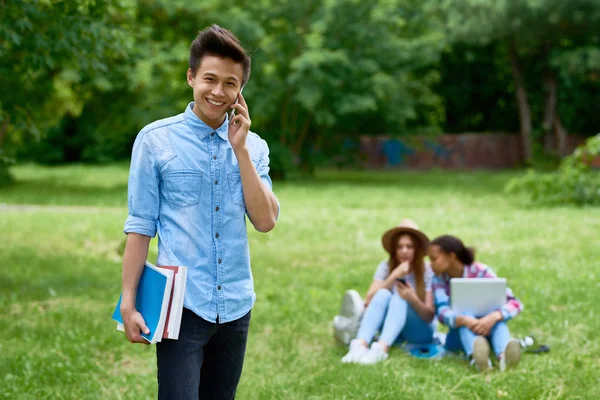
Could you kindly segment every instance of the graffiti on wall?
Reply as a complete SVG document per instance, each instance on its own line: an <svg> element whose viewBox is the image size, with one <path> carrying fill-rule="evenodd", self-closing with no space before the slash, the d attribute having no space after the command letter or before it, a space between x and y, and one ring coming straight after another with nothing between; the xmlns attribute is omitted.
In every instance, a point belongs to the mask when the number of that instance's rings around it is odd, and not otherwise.
<svg viewBox="0 0 600 400"><path fill-rule="evenodd" d="M399 168L403 167L421 169L436 167L451 169L499 169L515 167L522 162L522 155L518 136L503 134L463 134L459 135L422 136L402 138L380 137L361 137L360 142L361 153L365 155L367 168Z"/></svg>
<svg viewBox="0 0 600 400"><path fill-rule="evenodd" d="M424 169L436 167L447 169L502 169L513 168L523 164L523 155L521 149L520 137L515 135L496 133L498 134L444 134L436 136L411 136L399 138L385 136L360 138L360 151L366 161L364 166L368 168L405 168ZM568 142L569 151L573 151L584 140L573 135Z"/></svg>

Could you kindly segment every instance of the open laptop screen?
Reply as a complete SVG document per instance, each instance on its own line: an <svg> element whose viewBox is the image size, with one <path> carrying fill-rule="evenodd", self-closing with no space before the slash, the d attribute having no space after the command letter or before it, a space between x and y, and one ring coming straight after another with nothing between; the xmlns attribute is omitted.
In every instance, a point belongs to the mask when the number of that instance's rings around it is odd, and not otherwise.
<svg viewBox="0 0 600 400"><path fill-rule="evenodd" d="M485 316L491 312L500 308L506 303L506 278L452 278L450 282L450 302L452 310L458 315L464 314L479 317Z"/></svg>

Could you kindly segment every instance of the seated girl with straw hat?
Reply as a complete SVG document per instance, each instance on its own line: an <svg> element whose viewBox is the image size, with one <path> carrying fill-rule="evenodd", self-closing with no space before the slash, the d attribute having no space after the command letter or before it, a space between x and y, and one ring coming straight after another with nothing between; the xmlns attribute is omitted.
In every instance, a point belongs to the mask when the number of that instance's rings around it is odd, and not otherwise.
<svg viewBox="0 0 600 400"><path fill-rule="evenodd" d="M345 363L373 364L387 359L389 349L397 340L412 343L423 344L432 342L435 326L432 321L435 311L431 286L433 274L431 268L424 261L430 240L411 219L404 219L400 225L385 232L382 238L382 245L390 257L378 265L371 285L367 292L364 303L357 291L351 290L345 293L340 314L333 319L335 337L349 346L349 351L341 360ZM380 332L379 339L371 344L377 332Z"/></svg>

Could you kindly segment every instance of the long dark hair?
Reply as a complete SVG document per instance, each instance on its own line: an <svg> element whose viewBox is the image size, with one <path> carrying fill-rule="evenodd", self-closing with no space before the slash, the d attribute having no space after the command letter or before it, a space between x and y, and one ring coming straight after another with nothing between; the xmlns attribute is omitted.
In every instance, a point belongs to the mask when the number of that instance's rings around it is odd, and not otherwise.
<svg viewBox="0 0 600 400"><path fill-rule="evenodd" d="M466 247L461 240L457 237L450 235L444 235L436 238L431 242L431 245L436 245L440 247L445 254L455 253L456 257L465 265L471 265L475 260L475 249L471 247Z"/></svg>
<svg viewBox="0 0 600 400"><path fill-rule="evenodd" d="M425 265L424 261L425 251L421 242L415 235L407 232L401 232L393 236L392 241L392 251L388 263L390 273L399 265L399 261L396 255L396 251L398 247L398 242L401 237L405 235L410 237L414 247L414 255L413 259L410 263L411 269L414 275L416 287L415 290L418 296L421 300L425 301L425 281L424 277L425 273Z"/></svg>

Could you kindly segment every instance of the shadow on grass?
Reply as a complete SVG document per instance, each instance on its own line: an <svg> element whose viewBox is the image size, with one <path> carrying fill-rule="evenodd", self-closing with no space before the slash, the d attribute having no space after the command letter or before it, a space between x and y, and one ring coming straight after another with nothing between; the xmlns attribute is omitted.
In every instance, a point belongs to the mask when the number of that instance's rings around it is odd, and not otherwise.
<svg viewBox="0 0 600 400"><path fill-rule="evenodd" d="M83 205L123 207L127 205L127 166L115 165L105 168L76 165L57 168L48 168L36 166L25 166L20 169L15 183L0 189L0 203L18 204L63 205ZM409 191L413 189L417 190L440 191L452 190L479 194L484 193L502 193L505 185L508 180L523 173L519 170L507 171L451 171L435 170L425 171L403 170L387 170L383 171L318 169L314 178L285 181L275 181L274 186L275 192L287 188L309 188L364 187L385 189L392 188Z"/></svg>
<svg viewBox="0 0 600 400"><path fill-rule="evenodd" d="M9 249L4 249L4 264L16 266L15 268L3 269L0 273L0 296L19 299L19 301L40 301L55 297L84 295L90 298L105 298L106 294L111 293L116 299L120 291L120 264L98 257L85 257L71 254L39 255L34 248L27 246L14 246Z"/></svg>
<svg viewBox="0 0 600 400"><path fill-rule="evenodd" d="M274 184L289 187L315 187L335 185L346 185L385 189L391 185L402 186L407 189L414 188L436 190L443 190L450 189L459 191L464 190L479 192L502 192L506 184L510 179L520 175L522 171L517 170L511 171L444 171L440 170L422 171L393 170L383 171L361 170L331 170L326 169L317 171L314 179L303 179L287 182L278 181Z"/></svg>
<svg viewBox="0 0 600 400"><path fill-rule="evenodd" d="M0 188L0 202L23 204L43 204L114 206L127 206L127 184L118 184L110 186L84 184L78 184L55 179L47 179L45 180L21 180L10 186Z"/></svg>

